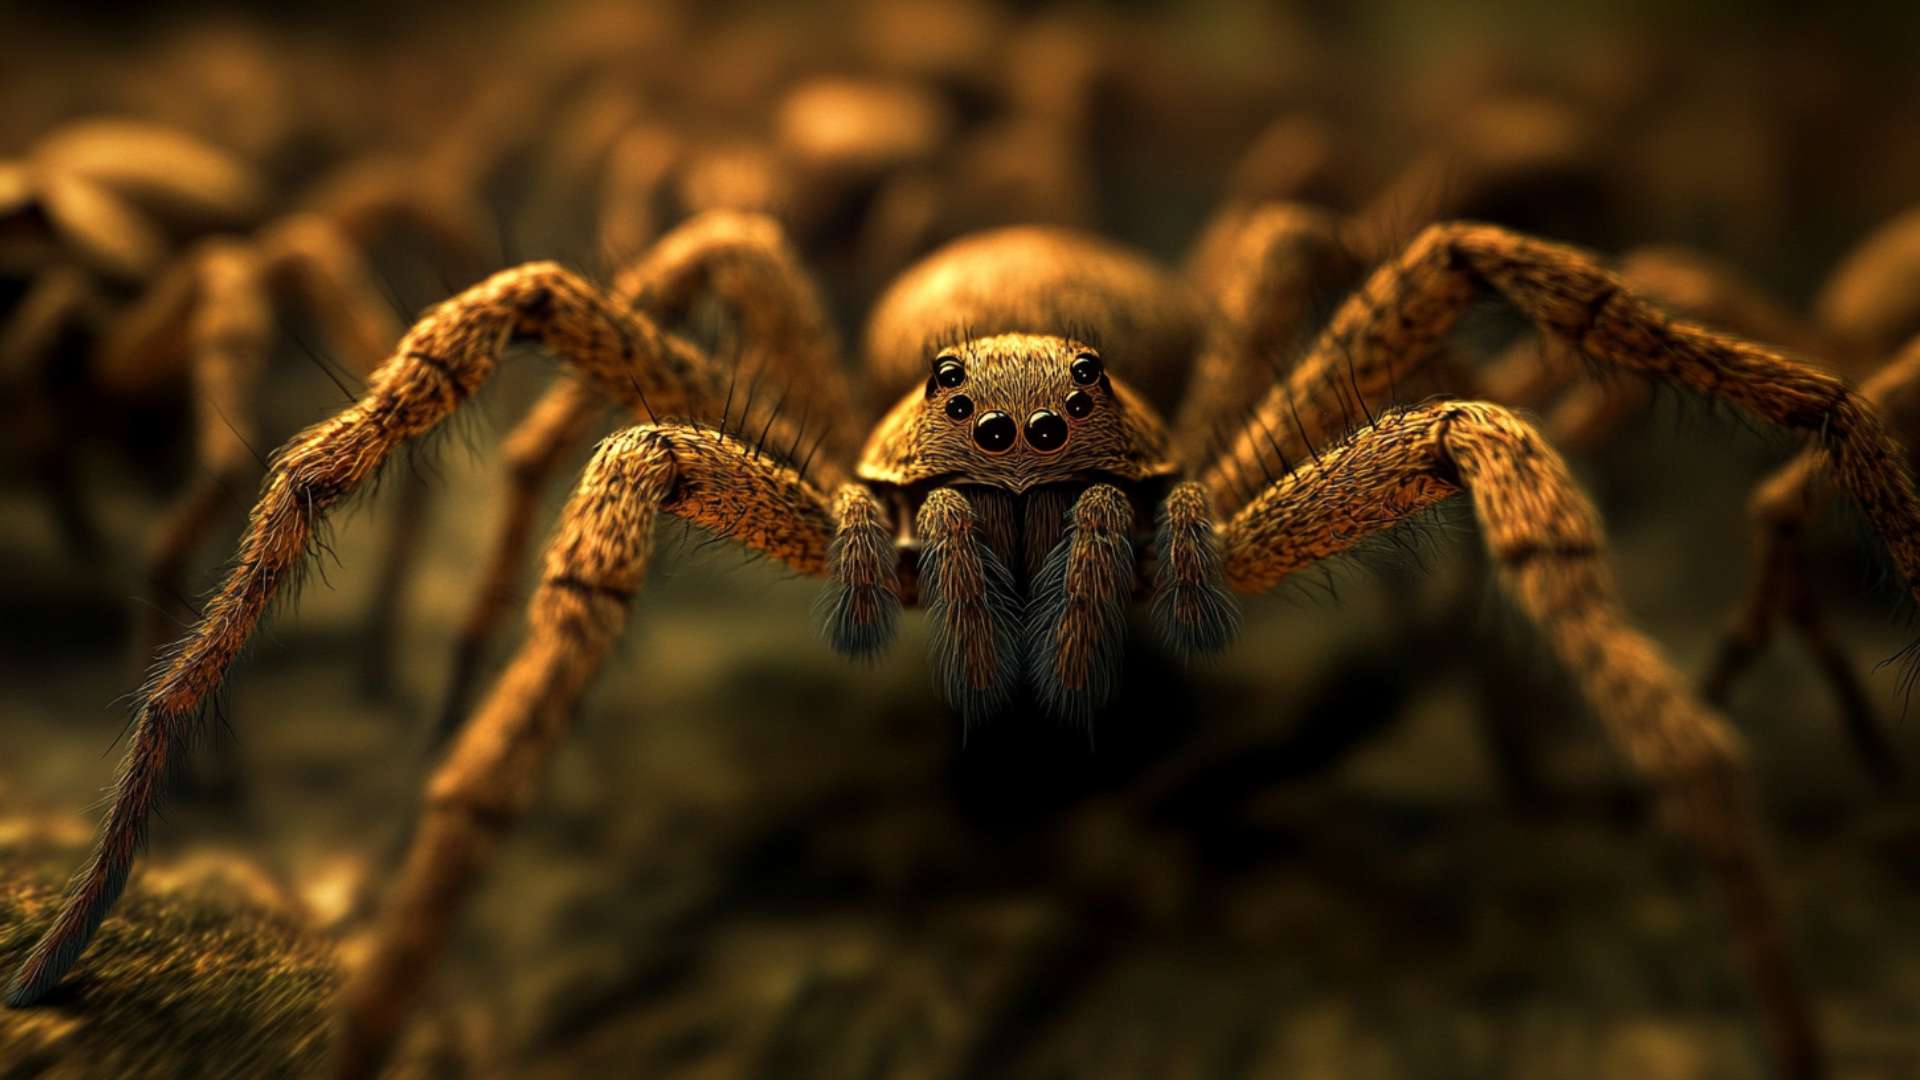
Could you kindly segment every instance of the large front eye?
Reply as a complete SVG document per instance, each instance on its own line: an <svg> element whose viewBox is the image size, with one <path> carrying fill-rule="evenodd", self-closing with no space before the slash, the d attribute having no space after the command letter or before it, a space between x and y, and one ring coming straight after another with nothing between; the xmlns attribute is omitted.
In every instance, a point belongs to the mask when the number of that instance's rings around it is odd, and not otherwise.
<svg viewBox="0 0 1920 1080"><path fill-rule="evenodd" d="M1037 452L1048 453L1058 450L1066 443L1069 431L1067 422L1056 413L1046 410L1040 410L1031 415L1026 426L1026 440Z"/></svg>
<svg viewBox="0 0 1920 1080"><path fill-rule="evenodd" d="M966 379L965 368L953 357L943 357L936 362L934 377L937 384L941 387L949 389L962 385Z"/></svg>
<svg viewBox="0 0 1920 1080"><path fill-rule="evenodd" d="M1102 364L1098 357L1090 353L1081 353L1071 364L1070 373L1075 383L1082 385L1091 385L1099 381L1103 370Z"/></svg>
<svg viewBox="0 0 1920 1080"><path fill-rule="evenodd" d="M976 422L974 428L974 439L981 448L990 453L1001 453L1011 448L1017 435L1017 426L1012 417L1000 411L991 411L982 415Z"/></svg>

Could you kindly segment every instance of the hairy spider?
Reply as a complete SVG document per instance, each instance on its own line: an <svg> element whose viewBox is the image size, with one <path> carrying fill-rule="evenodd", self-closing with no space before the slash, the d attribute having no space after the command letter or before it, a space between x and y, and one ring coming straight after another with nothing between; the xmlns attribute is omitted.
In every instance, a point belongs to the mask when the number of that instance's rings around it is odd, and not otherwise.
<svg viewBox="0 0 1920 1080"><path fill-rule="evenodd" d="M1025 687L1052 713L1085 722L1103 705L1122 661L1123 612L1136 597L1150 601L1159 632L1175 651L1204 654L1233 640L1236 602L1456 494L1469 499L1504 587L1572 674L1610 737L1661 797L1665 820L1698 845L1719 882L1782 1069L1804 1075L1819 1067L1815 1029L1790 965L1736 732L1689 693L1653 643L1630 626L1611 581L1596 515L1559 457L1527 422L1500 405L1457 399L1395 404L1478 293L1491 290L1551 335L1577 342L1597 363L1663 378L1818 441L1838 483L1855 498L1911 585L1920 585L1920 498L1874 408L1837 377L1661 313L1582 252L1487 225L1432 226L1351 295L1301 360L1251 406L1181 421L1188 429L1235 425L1221 450L1159 419L1191 370L1199 382L1271 369L1242 333L1143 256L1072 231L1022 226L962 238L904 273L867 321L864 366L873 391L890 397L860 452L805 454L795 408L762 398L735 417L727 367L672 327L668 314L711 285L739 315L741 348L807 398L797 412L843 421L860 410L816 294L770 221L721 213L682 226L606 292L550 262L503 271L434 308L410 331L355 404L278 451L232 569L198 624L138 696L130 744L96 850L7 992L15 1006L39 1000L73 964L124 885L165 774L250 634L301 569L324 520L399 447L432 431L486 382L510 341L537 341L571 365L582 386L652 420L603 441L558 523L530 609L528 638L426 787L424 813L376 930L374 947L346 990L345 1068L370 1070L397 1034L466 898L539 788L544 765L618 635L649 564L659 514L685 519L827 583L825 622L834 649L858 657L886 647L904 606L919 605L934 626L934 663L946 696L968 718L1005 706ZM854 448L858 436L827 434L831 449Z"/></svg>
<svg viewBox="0 0 1920 1080"><path fill-rule="evenodd" d="M1291 357L1298 353L1328 297L1354 285L1380 244L1433 220L1409 215L1479 216L1503 219L1520 203L1538 202L1543 191L1560 187L1569 167L1556 139L1547 153L1532 156L1467 145L1454 158L1459 171L1438 190L1407 197L1443 169L1432 157L1415 163L1394 186L1402 196L1371 199L1371 209L1351 218L1274 197L1310 186L1311 171L1280 166L1274 135L1297 136L1299 124L1283 119L1247 151L1224 201L1191 247L1184 275L1196 290L1214 299L1216 322L1234 341L1204 351L1173 427L1193 444L1175 448L1182 460L1199 461L1220 449L1224 421L1266 390L1274 369L1244 361L1246 356ZM573 445L587 437L601 404L589 388L562 381L534 406L502 442L510 496L459 635L434 741L442 741L464 720L487 648L513 603L543 488ZM670 170L690 165L688 140L660 126L643 125L626 132L610 158L601 207L602 252L642 251L638 236L653 240L659 190ZM701 288L759 310L790 310L794 306L753 301L753 292L782 288L776 279L753 281L755 260L724 256L717 235L693 243L685 232L653 254L655 284L636 299L654 305L651 315L673 318ZM775 213L773 194L786 191L775 155L738 146L701 169L712 181L706 198L681 197L683 205ZM1417 387L1458 392L1475 385L1456 366L1437 356ZM1046 220L1032 202L1002 199L1026 221ZM870 231L885 231L882 198ZM869 149L855 156L883 160L888 156ZM862 144L850 138L841 149L851 151Z"/></svg>

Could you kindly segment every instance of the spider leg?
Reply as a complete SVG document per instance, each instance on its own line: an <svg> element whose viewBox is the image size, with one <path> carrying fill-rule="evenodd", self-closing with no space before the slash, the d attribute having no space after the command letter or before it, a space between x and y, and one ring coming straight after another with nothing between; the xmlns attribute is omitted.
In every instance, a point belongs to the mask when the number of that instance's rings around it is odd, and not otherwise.
<svg viewBox="0 0 1920 1080"><path fill-rule="evenodd" d="M1719 704L1728 700L1732 686L1770 641L1775 627L1784 617L1813 655L1835 692L1848 730L1864 767L1882 783L1893 783L1902 771L1878 722L1858 673L1828 636L1818 600L1808 585L1808 554L1805 547L1807 529L1829 493L1824 450L1808 448L1757 487L1750 504L1758 573L1723 637L1702 686L1706 698ZM1880 372L1862 384L1861 395L1882 409L1900 431L1920 431L1920 338L1915 338Z"/></svg>
<svg viewBox="0 0 1920 1080"><path fill-rule="evenodd" d="M771 429L762 424L782 423L788 453L797 453L806 428L773 413L799 413L817 431L818 460L810 476L831 486L857 447L852 390L840 358L839 343L819 295L774 220L757 214L715 211L694 217L661 237L646 257L617 276L612 291L614 303L668 326L684 319L700 298L710 296L729 306L739 324L741 350L732 379L768 377L781 386L773 394L804 396L803 403L755 413L745 389L737 412L730 394L688 414L696 419L759 437ZM509 476L508 499L488 561L456 643L450 679L432 741L437 745L448 737L467 714L466 705L490 645L516 591L541 494L552 472L589 430L600 401L586 386L565 382L550 389L502 444ZM652 418L663 403L645 400L634 416Z"/></svg>
<svg viewBox="0 0 1920 1080"><path fill-rule="evenodd" d="M1056 714L1084 726L1111 695L1118 682L1127 608L1133 598L1134 555L1129 537L1134 523L1134 509L1124 493L1110 484L1094 484L1079 495L1069 512L1067 529L1030 585L1024 621L1029 674L1043 704Z"/></svg>
<svg viewBox="0 0 1920 1080"><path fill-rule="evenodd" d="M352 368L370 372L391 350L401 331L369 283L371 272L343 234L329 222L312 214L294 214L269 226L247 243L212 240L190 256L197 285L184 296L162 289L140 323L150 333L182 320L193 384L201 473L169 507L150 539L147 579L151 600L139 655L142 665L150 661L177 628L166 606L185 597L188 563L234 498L246 488L257 466L256 392L270 355L274 328L273 297L302 296L338 349L352 358ZM368 650L384 650L392 640L397 606L378 603L366 638ZM152 356L154 347L132 337L115 346ZM394 552L389 565L405 566L406 552ZM168 309L184 299L184 309L169 318Z"/></svg>
<svg viewBox="0 0 1920 1080"><path fill-rule="evenodd" d="M569 451L585 439L605 404L592 388L573 378L559 378L500 444L508 478L507 499L481 577L457 636L449 682L430 742L435 748L447 741L468 716L473 687L487 658L488 647L515 598L543 490Z"/></svg>
<svg viewBox="0 0 1920 1080"><path fill-rule="evenodd" d="M1629 289L1674 314L1800 355L1837 358L1837 344L1788 311L1787 305L1722 261L1682 247L1654 246L1631 250L1619 260L1619 276ZM1587 377L1579 346L1562 337L1519 341L1496 362L1481 384L1488 397L1504 404L1539 408L1557 395L1544 427L1557 447L1579 450L1601 445L1652 398L1648 381L1638 376L1594 380Z"/></svg>
<svg viewBox="0 0 1920 1080"><path fill-rule="evenodd" d="M169 605L185 602L188 561L233 498L245 489L259 467L253 446L257 441L255 394L267 361L272 331L272 313L257 252L245 243L213 240L193 255L197 279L185 329L200 471L184 492L173 500L150 536L146 581L152 605L147 608L138 657L140 665L151 664L178 629Z"/></svg>
<svg viewBox="0 0 1920 1080"><path fill-rule="evenodd" d="M1912 208L1880 227L1853 248L1827 280L1813 304L1820 324L1856 343L1865 356L1887 356L1920 329L1920 293L1912 284L1920 274L1920 207Z"/></svg>
<svg viewBox="0 0 1920 1080"><path fill-rule="evenodd" d="M628 602L644 581L659 510L703 526L813 577L825 573L834 523L826 499L793 468L775 463L738 440L704 428L672 425L631 428L604 441L589 464L548 545L542 580L528 608L528 638L426 786L424 815L376 928L374 947L345 990L344 1075L371 1075L399 1031L436 961L449 928L509 829L536 798L547 762L599 667L627 623Z"/></svg>
<svg viewBox="0 0 1920 1080"><path fill-rule="evenodd" d="M372 376L364 396L335 417L304 430L275 454L230 571L185 640L162 662L136 697L129 745L93 855L72 884L58 916L14 976L6 1000L15 1006L39 999L73 963L124 886L169 762L191 741L204 707L256 626L285 587L296 581L327 513L366 483L394 450L433 431L489 378L503 350L516 336L540 341L616 402L638 409L643 394L658 408L681 414L704 412L724 387L701 354L640 316L617 308L582 279L552 263L532 263L499 273L430 310Z"/></svg>
<svg viewBox="0 0 1920 1080"><path fill-rule="evenodd" d="M1393 388L1436 354L1448 332L1478 291L1491 288L1532 319L1545 335L1571 342L1604 366L1664 379L1809 437L1827 453L1836 481L1849 493L1888 547L1904 582L1920 593L1920 503L1902 451L1871 404L1838 378L1757 345L1667 317L1628 289L1622 280L1576 250L1485 225L1449 224L1428 228L1399 259L1382 267L1341 308L1306 359L1264 398L1230 450L1202 476L1222 508L1236 508L1246 496L1239 478L1260 476L1317 454L1317 449L1391 399Z"/></svg>
<svg viewBox="0 0 1920 1080"><path fill-rule="evenodd" d="M1221 213L1203 233L1188 261L1188 274L1201 294L1213 298L1218 313L1198 357L1173 427L1175 451L1195 469L1217 453L1221 429L1232 430L1245 420L1245 403L1256 400L1274 382L1275 365L1296 355L1321 312L1321 302L1350 283L1360 266L1340 240L1338 221L1323 211L1295 204L1272 203Z"/></svg>
<svg viewBox="0 0 1920 1080"><path fill-rule="evenodd" d="M424 162L375 157L352 163L328 178L302 202L306 209L337 226L356 250L369 251L385 238L407 231L429 242L444 269L455 280L471 280L484 272L489 260L490 213L464 182L454 178L459 170L435 169Z"/></svg>
<svg viewBox="0 0 1920 1080"><path fill-rule="evenodd" d="M1456 493L1469 495L1504 589L1538 628L1582 690L1608 735L1661 796L1666 821L1700 847L1724 894L1736 936L1764 1011L1767 1033L1784 1072L1796 1076L1813 1074L1820 1058L1810 1013L1793 974L1747 783L1742 742L1721 716L1691 696L1654 644L1629 625L1605 563L1599 521L1562 461L1534 429L1498 405L1445 402L1388 414L1269 486L1237 512L1222 530L1226 580L1237 592L1261 593L1295 572Z"/></svg>
<svg viewBox="0 0 1920 1080"><path fill-rule="evenodd" d="M683 138L665 125L644 123L631 127L620 136L609 151L599 190L597 230L601 257L613 266L625 266L642 256L660 233L659 219L669 178L684 160L687 153Z"/></svg>
<svg viewBox="0 0 1920 1080"><path fill-rule="evenodd" d="M823 597L822 619L830 645L841 655L859 659L876 656L892 642L902 604L895 536L885 509L867 486L848 482L835 491L831 509L836 528L828 559L828 574L832 584Z"/></svg>
<svg viewBox="0 0 1920 1080"><path fill-rule="evenodd" d="M967 723L993 713L1007 701L1019 672L1021 603L1012 571L990 539L990 523L977 512L968 496L950 487L931 491L916 515L916 532L922 542L918 579L932 637L933 662L946 696Z"/></svg>
<svg viewBox="0 0 1920 1080"><path fill-rule="evenodd" d="M666 326L681 322L700 299L711 296L725 305L738 325L740 356L736 363L742 373L766 371L782 385L774 393L793 392L795 405L824 426L824 455L836 468L853 457L865 433L836 332L824 300L777 221L763 214L718 210L701 213L662 236L645 257L614 278L615 301L633 306Z"/></svg>
<svg viewBox="0 0 1920 1080"><path fill-rule="evenodd" d="M390 353L403 330L372 283L374 274L360 250L339 226L316 214L293 214L269 226L256 236L262 269L277 296L303 302L337 351L348 358L350 369L360 373L372 372Z"/></svg>
<svg viewBox="0 0 1920 1080"><path fill-rule="evenodd" d="M425 539L432 506L433 489L425 472L410 463L398 480L400 490L393 499L381 548L380 564L373 574L373 586L359 645L359 689L363 697L375 702L389 698L394 689L394 674L405 602L421 555L421 543Z"/></svg>
<svg viewBox="0 0 1920 1080"><path fill-rule="evenodd" d="M1185 657L1221 651L1237 633L1239 618L1235 599L1225 585L1210 495L1202 484L1187 480L1175 486L1160 507L1155 546L1156 562L1152 588L1152 603L1155 625L1171 650Z"/></svg>

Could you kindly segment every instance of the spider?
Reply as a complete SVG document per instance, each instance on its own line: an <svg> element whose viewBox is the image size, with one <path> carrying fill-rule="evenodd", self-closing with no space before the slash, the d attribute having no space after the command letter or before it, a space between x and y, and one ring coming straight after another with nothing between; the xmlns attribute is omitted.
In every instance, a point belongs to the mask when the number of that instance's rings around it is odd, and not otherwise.
<svg viewBox="0 0 1920 1080"><path fill-rule="evenodd" d="M1226 648L1237 625L1236 603L1456 495L1470 501L1505 590L1544 636L1626 758L1661 796L1665 820L1698 846L1721 889L1781 1068L1802 1076L1818 1070L1817 1034L1790 964L1736 732L1689 693L1655 645L1630 625L1612 584L1596 515L1557 454L1527 421L1500 405L1454 398L1395 405L1477 294L1491 290L1549 334L1578 342L1599 363L1672 381L1817 441L1912 585L1920 585L1920 498L1874 408L1837 377L1661 313L1584 252L1484 224L1436 224L1369 276L1290 371L1262 395L1220 453L1159 418L1191 370L1202 381L1269 365L1172 275L1132 250L1065 228L1014 227L961 238L904 272L868 316L864 368L880 414L862 446L839 425L813 437L831 453L802 452L806 416L853 419L861 407L816 293L771 220L715 213L684 224L605 290L551 262L506 269L428 311L346 411L301 433L276 454L231 571L199 622L138 695L130 743L95 851L7 991L13 1006L36 1002L70 969L125 884L168 765L185 748L236 654L302 568L323 522L401 446L429 434L488 380L510 341L537 341L569 364L580 385L649 420L602 441L557 524L529 610L529 636L426 786L424 812L376 928L373 949L346 989L343 1063L349 1074L371 1070L391 1046L466 898L539 788L543 767L626 622L629 601L644 580L662 512L825 581L824 624L833 649L858 658L885 649L906 606L925 609L940 687L966 720L1007 708L1025 689L1047 713L1089 723L1114 687L1128 604L1144 598L1167 645L1189 655ZM673 326L674 296L712 284L739 317L741 345L806 398L797 410L771 393L737 404L726 366Z"/></svg>
<svg viewBox="0 0 1920 1080"><path fill-rule="evenodd" d="M1175 449L1186 460L1219 451L1224 419L1272 380L1271 369L1238 361L1245 354L1286 355L1296 349L1319 311L1319 298L1357 282L1377 245L1408 230L1409 214L1503 216L1563 185L1569 165L1557 144L1541 155L1489 153L1468 145L1457 156L1460 174L1434 192L1421 187L1443 169L1434 157L1417 161L1393 186L1402 195L1375 199L1371 209L1349 219L1283 198L1311 185L1309 174L1280 166L1276 140L1298 148L1301 121L1291 116L1275 123L1245 154L1226 196L1189 251L1184 276L1199 290L1216 298L1217 316L1240 339L1230 348L1209 350L1201 362L1221 365L1196 379L1195 391L1183 398L1173 429L1197 444ZM561 382L528 411L503 442L509 499L458 636L433 742L442 743L464 720L491 641L510 612L543 488L573 446L586 438L600 410L595 394L573 382ZM603 252L641 251L635 236L652 237L656 197L665 175L689 150L684 139L657 125L631 128L613 152L601 206ZM748 154L705 171L743 176L688 204L724 202L722 209L774 211L765 195L784 188L769 157ZM672 309L687 308L696 266L731 261L733 277L752 270L708 245L665 245L655 262L671 260L677 247L697 256L683 273L659 275L684 284L652 289L653 300ZM1456 366L1437 357L1428 384L1434 389L1471 385ZM706 286L721 291L761 288L723 275ZM1021 221L1048 220L1033 203L1013 199Z"/></svg>

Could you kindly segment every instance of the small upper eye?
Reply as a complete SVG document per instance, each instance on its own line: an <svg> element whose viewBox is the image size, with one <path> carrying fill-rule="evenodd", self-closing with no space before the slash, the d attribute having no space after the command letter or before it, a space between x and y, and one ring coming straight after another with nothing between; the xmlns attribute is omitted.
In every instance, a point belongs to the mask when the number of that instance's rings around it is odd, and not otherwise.
<svg viewBox="0 0 1920 1080"><path fill-rule="evenodd" d="M1095 402L1093 396L1081 390L1075 390L1068 395L1065 400L1065 409L1069 416L1077 420L1084 419L1091 414L1095 406Z"/></svg>
<svg viewBox="0 0 1920 1080"><path fill-rule="evenodd" d="M969 396L963 394L957 394L948 399L945 408L946 415L953 420L962 421L971 416L974 410L974 404Z"/></svg>
<svg viewBox="0 0 1920 1080"><path fill-rule="evenodd" d="M953 357L942 357L936 363L934 377L939 386L950 389L962 385L966 379L966 369Z"/></svg>
<svg viewBox="0 0 1920 1080"><path fill-rule="evenodd" d="M1092 385L1100 379L1103 370L1101 362L1098 357L1090 353L1082 353L1076 357L1069 370L1074 381L1081 385Z"/></svg>

